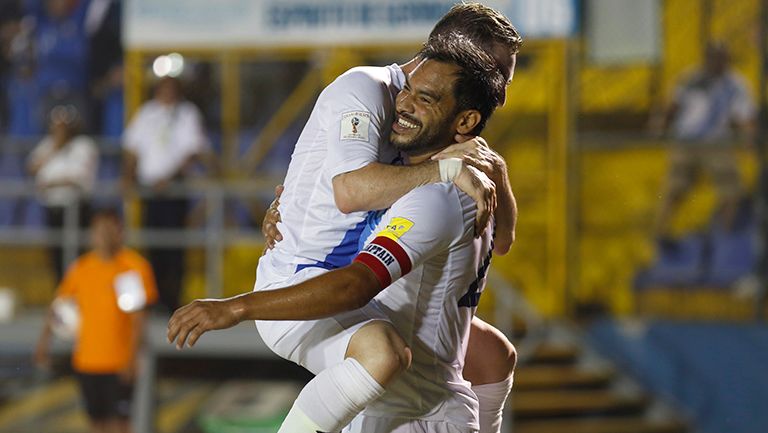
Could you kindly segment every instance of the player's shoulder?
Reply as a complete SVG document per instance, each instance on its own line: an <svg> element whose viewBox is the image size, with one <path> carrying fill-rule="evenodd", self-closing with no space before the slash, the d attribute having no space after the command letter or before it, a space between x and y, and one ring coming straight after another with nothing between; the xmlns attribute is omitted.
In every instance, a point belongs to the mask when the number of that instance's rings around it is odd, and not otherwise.
<svg viewBox="0 0 768 433"><path fill-rule="evenodd" d="M119 254L119 259L123 261L131 267L134 268L142 268L150 266L148 260L142 256L139 252L133 249L127 247L123 247Z"/></svg>
<svg viewBox="0 0 768 433"><path fill-rule="evenodd" d="M382 90L387 90L392 83L392 74L389 67L363 66L359 66L348 70L335 79L332 83L327 86L324 93L331 93L358 94L361 92L375 94L385 94Z"/></svg>
<svg viewBox="0 0 768 433"><path fill-rule="evenodd" d="M429 221L436 226L443 226L444 230L453 231L461 229L465 220L464 209L459 191L453 183L433 183L415 188L393 204L392 208L395 212L409 214L416 218Z"/></svg>

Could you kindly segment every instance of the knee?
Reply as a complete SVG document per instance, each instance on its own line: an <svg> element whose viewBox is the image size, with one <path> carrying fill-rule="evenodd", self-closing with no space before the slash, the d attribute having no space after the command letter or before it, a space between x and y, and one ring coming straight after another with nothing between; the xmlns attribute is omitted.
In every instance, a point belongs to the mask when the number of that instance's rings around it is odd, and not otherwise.
<svg viewBox="0 0 768 433"><path fill-rule="evenodd" d="M475 385L499 382L505 380L512 375L517 363L517 352L515 347L502 332L479 320L474 322L470 334L464 372L464 378Z"/></svg>
<svg viewBox="0 0 768 433"><path fill-rule="evenodd" d="M517 351L515 346L509 341L509 351L507 357L507 365L510 376L516 368L518 357Z"/></svg>
<svg viewBox="0 0 768 433"><path fill-rule="evenodd" d="M401 373L410 367L412 356L411 352L404 341L389 323L384 322L362 328L354 335L351 341L346 356L355 358L381 385L385 386Z"/></svg>

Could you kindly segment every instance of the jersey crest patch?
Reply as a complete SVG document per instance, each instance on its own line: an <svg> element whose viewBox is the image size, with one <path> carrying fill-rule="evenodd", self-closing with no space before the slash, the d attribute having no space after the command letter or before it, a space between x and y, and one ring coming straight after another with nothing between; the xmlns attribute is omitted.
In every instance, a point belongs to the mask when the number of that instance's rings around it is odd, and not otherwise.
<svg viewBox="0 0 768 433"><path fill-rule="evenodd" d="M398 241L400 237L406 233L413 227L414 223L406 218L398 217L393 217L387 225L385 229L376 235L378 236L382 236L390 239L394 241Z"/></svg>
<svg viewBox="0 0 768 433"><path fill-rule="evenodd" d="M369 138L369 133L370 113L362 111L355 111L342 114L340 133L340 140L349 140L364 141L368 142Z"/></svg>

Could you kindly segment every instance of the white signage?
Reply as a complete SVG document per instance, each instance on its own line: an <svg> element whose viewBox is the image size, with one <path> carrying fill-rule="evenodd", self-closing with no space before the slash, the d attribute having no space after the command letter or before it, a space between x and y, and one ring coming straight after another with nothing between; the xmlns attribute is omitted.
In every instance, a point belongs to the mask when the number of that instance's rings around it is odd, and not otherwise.
<svg viewBox="0 0 768 433"><path fill-rule="evenodd" d="M210 47L307 46L381 44L423 41L435 23L456 1L452 0L192 0L125 0L124 5L124 44L129 48L176 47ZM483 2L508 16L525 38L564 37L573 34L577 29L578 13L575 0L494 0Z"/></svg>

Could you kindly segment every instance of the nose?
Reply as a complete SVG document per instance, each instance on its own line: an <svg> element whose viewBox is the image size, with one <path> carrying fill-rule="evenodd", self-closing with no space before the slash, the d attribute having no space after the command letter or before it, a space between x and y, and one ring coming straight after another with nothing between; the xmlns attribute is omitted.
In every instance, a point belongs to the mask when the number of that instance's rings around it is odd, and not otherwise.
<svg viewBox="0 0 768 433"><path fill-rule="evenodd" d="M401 90L398 94L396 98L396 112L404 112L413 113L414 109L413 100L410 92L405 90Z"/></svg>

